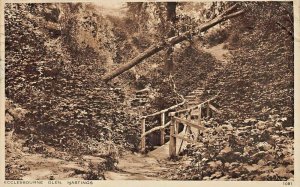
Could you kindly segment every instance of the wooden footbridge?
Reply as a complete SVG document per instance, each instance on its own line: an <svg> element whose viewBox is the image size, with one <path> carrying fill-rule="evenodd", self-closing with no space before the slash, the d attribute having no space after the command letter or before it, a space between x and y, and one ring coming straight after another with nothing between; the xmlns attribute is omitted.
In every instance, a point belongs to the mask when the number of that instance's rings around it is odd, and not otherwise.
<svg viewBox="0 0 300 187"><path fill-rule="evenodd" d="M145 153L146 149L146 136L147 136L156 131L160 131L160 145L168 144L169 152L170 157L176 156L180 151L184 142L199 144L198 140L198 136L200 131L204 130L203 121L213 117L214 113L221 113L218 109L211 104L217 96L214 97L203 102L200 102L196 105L194 101L188 103L185 98L183 102L158 112L148 115L141 117L141 143L140 147L141 152ZM159 124L151 129L146 131L146 127L147 119L155 116L160 118ZM169 132L169 142L165 143L166 132ZM189 103L193 103L193 106L189 106ZM181 140L181 142L178 141Z"/></svg>
<svg viewBox="0 0 300 187"><path fill-rule="evenodd" d="M204 145L198 140L199 132L205 128L205 120L209 120L216 113L220 113L213 105L216 96L201 103L199 99L203 93L203 89L196 89L188 96L184 98L182 97L183 101L180 103L171 107L155 113L140 117L142 130L141 135L140 151L147 154L132 153L122 156L119 160L118 166L119 170L117 171L108 171L104 174L106 179L117 180L160 180L164 179L161 174L166 173L172 167L174 167L174 162L166 160L167 158L176 156L187 143L198 144ZM149 140L159 134L159 140L155 143L161 145L154 150L150 150L151 145L151 141L145 141ZM184 161L183 165L188 164Z"/></svg>

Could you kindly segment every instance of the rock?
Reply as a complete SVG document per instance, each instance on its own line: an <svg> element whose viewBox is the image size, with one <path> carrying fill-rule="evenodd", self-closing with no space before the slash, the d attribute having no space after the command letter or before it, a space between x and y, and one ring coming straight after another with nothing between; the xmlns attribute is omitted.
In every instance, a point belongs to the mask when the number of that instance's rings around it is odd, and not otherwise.
<svg viewBox="0 0 300 187"><path fill-rule="evenodd" d="M275 127L270 127L266 129L268 130L267 131L271 133L273 133L275 131Z"/></svg>
<svg viewBox="0 0 300 187"><path fill-rule="evenodd" d="M243 131L246 130L251 130L252 128L252 126L242 126L244 127L240 127L237 129Z"/></svg>
<svg viewBox="0 0 300 187"><path fill-rule="evenodd" d="M283 162L287 164L291 164L292 165L294 161L294 160L292 156L288 156L284 158L283 161Z"/></svg>
<svg viewBox="0 0 300 187"><path fill-rule="evenodd" d="M209 167L217 168L221 166L222 166L222 162L220 161L213 161L206 163L211 166Z"/></svg>
<svg viewBox="0 0 300 187"><path fill-rule="evenodd" d="M249 132L244 130L245 131L238 131L240 130L236 131L237 136L244 136Z"/></svg>
<svg viewBox="0 0 300 187"><path fill-rule="evenodd" d="M274 161L275 159L276 158L272 155L273 153L274 152L268 151L268 154L263 158L267 161Z"/></svg>
<svg viewBox="0 0 300 187"><path fill-rule="evenodd" d="M12 116L10 114L6 113L5 116L5 124L7 128L7 124L12 122L14 120Z"/></svg>
<svg viewBox="0 0 300 187"><path fill-rule="evenodd" d="M260 121L259 122L255 124L256 128L260 130L263 130L267 128L266 122Z"/></svg>
<svg viewBox="0 0 300 187"><path fill-rule="evenodd" d="M259 151L259 152L252 155L253 158L255 159L259 159L263 158L266 154L266 152L264 151Z"/></svg>
<svg viewBox="0 0 300 187"><path fill-rule="evenodd" d="M232 151L231 147L226 147L222 150L221 150L220 154L224 154L228 153Z"/></svg>
<svg viewBox="0 0 300 187"><path fill-rule="evenodd" d="M22 150L24 152L29 152L30 149L27 147L23 147Z"/></svg>
<svg viewBox="0 0 300 187"><path fill-rule="evenodd" d="M244 122L245 123L247 124L252 123L257 121L257 119L255 118L247 118L249 119L245 119Z"/></svg>
<svg viewBox="0 0 300 187"><path fill-rule="evenodd" d="M258 148L262 150L267 151L271 149L272 147L273 146L266 142L259 142L257 145Z"/></svg>
<svg viewBox="0 0 300 187"><path fill-rule="evenodd" d="M257 164L254 164L250 165L246 165L242 166L249 172L252 172L257 170L259 167Z"/></svg>
<svg viewBox="0 0 300 187"><path fill-rule="evenodd" d="M223 165L228 168L229 166L230 168L230 163L228 162L227 162Z"/></svg>
<svg viewBox="0 0 300 187"><path fill-rule="evenodd" d="M294 131L294 127L286 127L285 129L288 131Z"/></svg>
<svg viewBox="0 0 300 187"><path fill-rule="evenodd" d="M218 178L222 176L222 172L218 171L212 175L211 178L211 179Z"/></svg>
<svg viewBox="0 0 300 187"><path fill-rule="evenodd" d="M260 130L256 129L252 129L251 132L252 135L255 135L260 134Z"/></svg>
<svg viewBox="0 0 300 187"><path fill-rule="evenodd" d="M240 166L240 163L238 162L234 162L230 163L230 168L228 169L232 169Z"/></svg>
<svg viewBox="0 0 300 187"><path fill-rule="evenodd" d="M223 131L222 126L218 126L220 127L216 127L216 129L215 129L217 133L219 133Z"/></svg>
<svg viewBox="0 0 300 187"><path fill-rule="evenodd" d="M283 167L279 167L273 170L275 174L276 173L279 177L290 177L289 172L287 168L282 166Z"/></svg>
<svg viewBox="0 0 300 187"><path fill-rule="evenodd" d="M228 131L232 131L233 130L233 126L228 124L229 125L222 125L221 128Z"/></svg>
<svg viewBox="0 0 300 187"><path fill-rule="evenodd" d="M263 159L260 159L257 164L261 166L263 166L267 164Z"/></svg>
<svg viewBox="0 0 300 187"><path fill-rule="evenodd" d="M24 165L20 165L18 168L18 169L26 171L29 171L30 169L30 168Z"/></svg>
<svg viewBox="0 0 300 187"><path fill-rule="evenodd" d="M49 153L53 153L52 154L56 152L55 148L51 147L50 147L45 150Z"/></svg>

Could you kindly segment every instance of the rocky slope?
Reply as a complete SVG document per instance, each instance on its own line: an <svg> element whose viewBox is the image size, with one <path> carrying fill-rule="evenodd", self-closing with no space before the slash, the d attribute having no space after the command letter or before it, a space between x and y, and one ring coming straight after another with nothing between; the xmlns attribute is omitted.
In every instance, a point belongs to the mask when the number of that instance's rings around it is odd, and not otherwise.
<svg viewBox="0 0 300 187"><path fill-rule="evenodd" d="M208 78L203 99L209 98L220 93L214 104L222 111L221 115L216 114L214 121L209 121L205 124L207 128L199 138L206 145L201 147L195 146L187 150L187 154L193 158L193 162L189 167L183 168L172 179L229 180L293 180L294 169L294 150L293 146L294 140L294 78L293 37L283 29L274 23L281 21L287 26L291 24L287 17L287 12L278 12L278 10L286 10L291 4L279 3L269 4L261 3L253 4L248 6L254 8L247 11L252 12L234 20L232 26L225 30L229 34L225 47L231 51L231 60L220 69L212 76ZM265 11L269 12L271 17L266 16ZM255 12L256 17L252 16Z"/></svg>

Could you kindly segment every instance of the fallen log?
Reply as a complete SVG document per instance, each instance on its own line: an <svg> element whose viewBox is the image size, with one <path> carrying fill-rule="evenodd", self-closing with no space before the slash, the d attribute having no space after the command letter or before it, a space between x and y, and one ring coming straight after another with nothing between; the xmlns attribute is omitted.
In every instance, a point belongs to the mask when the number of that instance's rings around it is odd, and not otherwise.
<svg viewBox="0 0 300 187"><path fill-rule="evenodd" d="M244 13L244 10L241 10L234 13L228 14L230 12L235 9L238 5L233 5L233 6L226 10L221 14L215 18L208 22L201 25L194 30L196 31L188 31L178 36L170 38L164 41L157 44L155 44L151 46L145 51L134 58L129 62L114 70L103 76L102 79L103 81L107 82L140 63L145 59L150 57L158 52L159 52L168 47L172 46L181 42L187 40L192 36L199 34L220 23L229 19L240 15Z"/></svg>

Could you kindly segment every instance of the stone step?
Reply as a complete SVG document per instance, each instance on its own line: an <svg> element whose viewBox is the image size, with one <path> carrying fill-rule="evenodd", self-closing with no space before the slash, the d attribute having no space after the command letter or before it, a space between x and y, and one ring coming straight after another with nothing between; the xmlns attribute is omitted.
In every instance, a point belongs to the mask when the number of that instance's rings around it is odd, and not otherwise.
<svg viewBox="0 0 300 187"><path fill-rule="evenodd" d="M203 94L204 91L193 91L192 94Z"/></svg>
<svg viewBox="0 0 300 187"><path fill-rule="evenodd" d="M150 94L146 93L137 93L134 95L139 96L146 96Z"/></svg>
<svg viewBox="0 0 300 187"><path fill-rule="evenodd" d="M148 98L135 98L130 101L132 102L141 102L139 103L144 102L142 103L147 102L149 101Z"/></svg>
<svg viewBox="0 0 300 187"><path fill-rule="evenodd" d="M191 115L196 115L197 116L201 113L197 110L193 110L191 113Z"/></svg>
<svg viewBox="0 0 300 187"><path fill-rule="evenodd" d="M200 98L198 97L195 97L191 98L186 98L186 100L198 100Z"/></svg>
<svg viewBox="0 0 300 187"><path fill-rule="evenodd" d="M195 105L200 104L200 103L196 101L193 101L191 102L186 103L189 105Z"/></svg>
<svg viewBox="0 0 300 187"><path fill-rule="evenodd" d="M141 96L137 95L136 96L135 98L148 98L148 96L140 95Z"/></svg>
<svg viewBox="0 0 300 187"><path fill-rule="evenodd" d="M185 97L186 99L191 98L196 98L196 95L189 95Z"/></svg>
<svg viewBox="0 0 300 187"><path fill-rule="evenodd" d="M195 100L186 100L187 103L194 103L197 102L195 103L201 102L197 99L193 99Z"/></svg>
<svg viewBox="0 0 300 187"><path fill-rule="evenodd" d="M150 92L150 89L148 88L144 88L146 89L138 90L137 89L136 94L144 94Z"/></svg>

